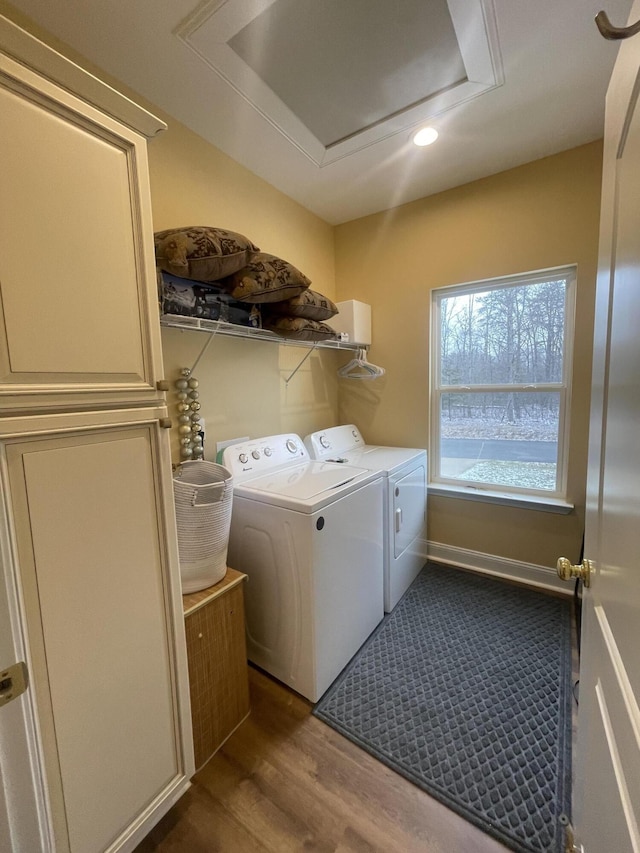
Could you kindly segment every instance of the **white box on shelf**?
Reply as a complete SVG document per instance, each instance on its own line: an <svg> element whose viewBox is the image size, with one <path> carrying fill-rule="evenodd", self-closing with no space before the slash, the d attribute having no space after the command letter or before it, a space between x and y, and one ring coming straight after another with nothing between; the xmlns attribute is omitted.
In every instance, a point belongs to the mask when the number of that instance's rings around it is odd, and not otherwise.
<svg viewBox="0 0 640 853"><path fill-rule="evenodd" d="M339 313L325 322L336 331L348 334L348 342L366 345L371 345L371 305L355 300L348 300L337 303Z"/></svg>

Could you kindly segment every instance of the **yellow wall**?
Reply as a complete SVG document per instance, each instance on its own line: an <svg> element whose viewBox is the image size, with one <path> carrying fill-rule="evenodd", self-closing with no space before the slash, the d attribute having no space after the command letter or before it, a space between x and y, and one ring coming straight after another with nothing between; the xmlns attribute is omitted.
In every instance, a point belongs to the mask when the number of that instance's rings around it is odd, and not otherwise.
<svg viewBox="0 0 640 853"><path fill-rule="evenodd" d="M551 567L561 554L578 559L584 515L589 392L598 229L602 147L598 141L413 203L336 227L336 276L338 299L357 299L372 304L373 344L369 360L386 367L385 379L372 383L341 385L339 420L358 423L369 441L427 447L429 428L429 334L431 289L443 286L574 263L578 266L576 325L568 484L568 497L577 509L567 516L444 497L429 498L428 537L430 541Z"/></svg>

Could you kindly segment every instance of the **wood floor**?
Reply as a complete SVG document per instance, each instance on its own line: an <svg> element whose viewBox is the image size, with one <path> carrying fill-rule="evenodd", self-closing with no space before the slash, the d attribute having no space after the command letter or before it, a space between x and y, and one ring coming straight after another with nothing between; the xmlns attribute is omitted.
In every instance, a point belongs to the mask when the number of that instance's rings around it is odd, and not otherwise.
<svg viewBox="0 0 640 853"><path fill-rule="evenodd" d="M507 848L479 830L311 715L311 704L256 669L250 669L252 711L249 717L194 779L190 789L135 850L139 853L293 853L300 850L323 853L505 853Z"/></svg>

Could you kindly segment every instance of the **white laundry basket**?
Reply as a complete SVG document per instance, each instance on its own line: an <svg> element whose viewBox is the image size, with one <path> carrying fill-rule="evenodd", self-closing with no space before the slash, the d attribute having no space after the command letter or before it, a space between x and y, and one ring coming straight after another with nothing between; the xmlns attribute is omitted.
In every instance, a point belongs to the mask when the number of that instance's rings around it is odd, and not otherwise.
<svg viewBox="0 0 640 853"><path fill-rule="evenodd" d="M182 588L183 594L195 592L206 588L220 581L225 575L232 505L233 480L230 471L219 464L202 460L181 462L174 473L173 482Z"/></svg>

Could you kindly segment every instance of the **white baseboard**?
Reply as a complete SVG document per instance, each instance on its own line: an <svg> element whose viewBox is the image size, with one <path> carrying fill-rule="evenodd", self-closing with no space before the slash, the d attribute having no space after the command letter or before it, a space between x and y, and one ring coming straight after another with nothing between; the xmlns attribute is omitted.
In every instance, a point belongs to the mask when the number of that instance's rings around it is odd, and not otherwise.
<svg viewBox="0 0 640 853"><path fill-rule="evenodd" d="M549 590L569 596L573 594L574 584L561 581L554 568L527 563L444 544L428 541L422 543L427 558L439 563L451 565L489 575L523 583Z"/></svg>

